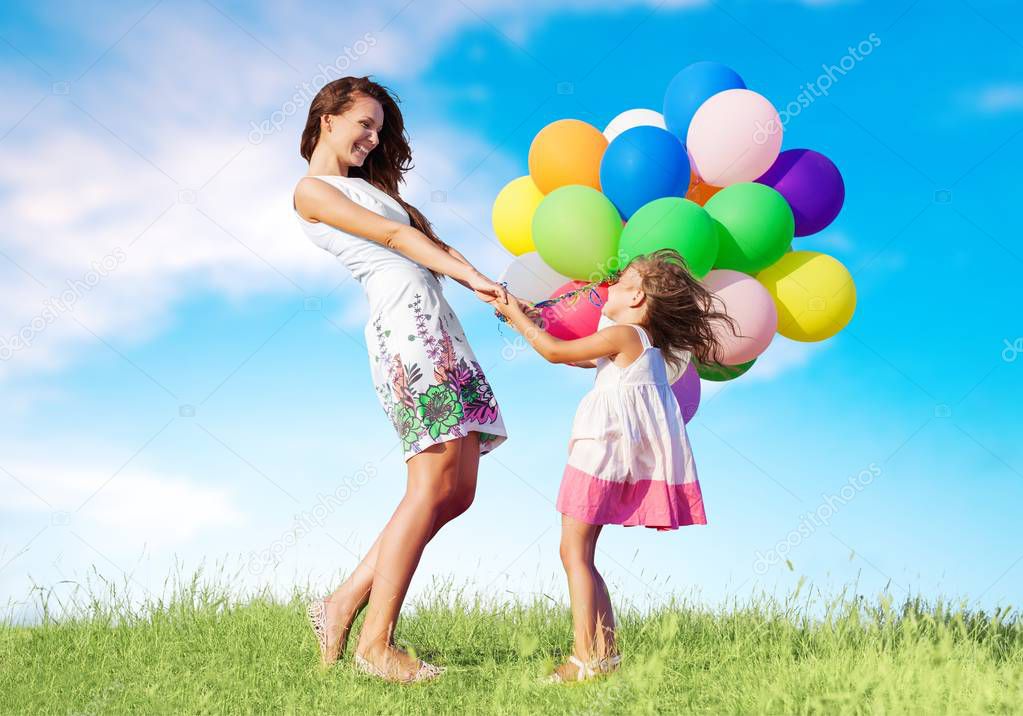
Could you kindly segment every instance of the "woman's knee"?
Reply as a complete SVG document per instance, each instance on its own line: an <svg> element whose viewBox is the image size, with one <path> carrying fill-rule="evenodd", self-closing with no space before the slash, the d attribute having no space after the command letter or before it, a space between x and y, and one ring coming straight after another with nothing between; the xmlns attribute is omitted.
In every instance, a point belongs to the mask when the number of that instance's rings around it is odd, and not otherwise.
<svg viewBox="0 0 1023 716"><path fill-rule="evenodd" d="M458 448L449 441L428 447L409 461L409 480L406 497L428 509L443 509L456 493L458 486Z"/></svg>
<svg viewBox="0 0 1023 716"><path fill-rule="evenodd" d="M460 486L450 491L445 491L445 493L435 507L435 515L440 521L441 525L449 522L462 514L468 510L472 503L474 498L474 491L468 491Z"/></svg>
<svg viewBox="0 0 1023 716"><path fill-rule="evenodd" d="M474 501L475 495L475 487L471 488L461 484L456 491L449 497L447 505L449 515L453 518L465 513L471 506Z"/></svg>
<svg viewBox="0 0 1023 716"><path fill-rule="evenodd" d="M435 513L440 514L449 510L449 506L457 496L457 480L449 479L445 476L439 476L427 483L417 485L415 489L411 490L408 497L423 509Z"/></svg>

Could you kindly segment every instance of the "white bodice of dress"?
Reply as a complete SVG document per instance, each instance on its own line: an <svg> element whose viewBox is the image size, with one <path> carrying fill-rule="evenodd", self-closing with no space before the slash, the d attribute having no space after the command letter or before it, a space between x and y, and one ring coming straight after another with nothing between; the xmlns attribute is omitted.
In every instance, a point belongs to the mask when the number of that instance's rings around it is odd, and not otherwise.
<svg viewBox="0 0 1023 716"><path fill-rule="evenodd" d="M595 359L596 369L594 388L610 388L622 385L649 385L668 386L666 366L660 351L652 346L644 329L635 325L643 343L643 351L634 361L624 368L620 367L607 357Z"/></svg>
<svg viewBox="0 0 1023 716"><path fill-rule="evenodd" d="M667 365L660 350L652 345L645 329L635 324L626 324L632 326L640 336L644 349L640 356L623 369L607 358L596 358L596 374L593 387L582 399L576 413L571 432L570 446L575 439L588 438L617 444L627 465L632 463L636 449L642 451L654 438L653 434L670 434L683 429L684 424L679 407L670 387ZM597 330L616 323L602 316Z"/></svg>
<svg viewBox="0 0 1023 716"><path fill-rule="evenodd" d="M671 385L687 370L689 359L688 355L677 375L667 364L661 351L653 347L646 330L635 324L628 324L637 328L643 341L644 351L634 362L625 368L620 368L607 358L595 359L596 370L595 385L606 386L624 381L630 384L644 384ZM601 313L598 323L597 331L617 323Z"/></svg>
<svg viewBox="0 0 1023 716"><path fill-rule="evenodd" d="M295 212L306 235L314 244L335 255L362 285L368 297L372 309L378 297L388 296L397 283L422 282L440 283L429 270L400 253L374 240L352 234L323 222L309 222ZM389 195L362 178L325 175L313 177L332 185L360 205L384 217L406 224L410 224L408 213Z"/></svg>

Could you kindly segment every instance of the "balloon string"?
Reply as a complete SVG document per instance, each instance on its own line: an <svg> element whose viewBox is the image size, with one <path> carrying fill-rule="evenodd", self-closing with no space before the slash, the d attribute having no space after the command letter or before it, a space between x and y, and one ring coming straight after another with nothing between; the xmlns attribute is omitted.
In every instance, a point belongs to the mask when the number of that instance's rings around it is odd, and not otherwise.
<svg viewBox="0 0 1023 716"><path fill-rule="evenodd" d="M596 288L606 282L615 282L620 275L621 270L611 270L605 278L589 283L559 296L535 302L529 302L532 308L540 310L539 319L541 328L546 328L542 309L548 308L562 302L569 301L566 305L570 307L575 305L581 295L585 293L591 304L599 308L604 302ZM507 318L495 309L494 314L502 323L508 323ZM507 282L500 282L501 286L508 287Z"/></svg>

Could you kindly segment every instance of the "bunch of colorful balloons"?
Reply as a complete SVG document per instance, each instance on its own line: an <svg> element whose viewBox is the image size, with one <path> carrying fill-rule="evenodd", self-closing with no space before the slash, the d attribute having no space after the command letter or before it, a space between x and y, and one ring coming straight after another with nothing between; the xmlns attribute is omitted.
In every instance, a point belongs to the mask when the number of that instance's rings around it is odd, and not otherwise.
<svg viewBox="0 0 1023 716"><path fill-rule="evenodd" d="M495 233L514 258L502 277L512 292L535 303L574 291L590 298L551 305L547 329L562 338L578 338L597 330L606 289L600 282L635 256L672 247L685 258L690 272L704 283L740 329L737 337L722 323L717 334L723 349L721 364L691 365L682 376L671 376L687 422L699 403L700 379L724 382L746 373L777 334L799 341L821 341L834 335L848 323L855 309L856 289L850 272L835 258L817 251L793 250L792 239L817 233L833 221L843 205L845 192L842 176L827 156L806 148L781 151L783 128L778 112L765 97L749 89L735 71L717 62L699 62L682 69L671 81L664 96L663 112L634 108L618 114L603 131L578 119L562 119L545 126L532 141L528 158L529 174L510 181L495 199L492 216ZM588 284L596 284L588 291L577 291Z"/></svg>

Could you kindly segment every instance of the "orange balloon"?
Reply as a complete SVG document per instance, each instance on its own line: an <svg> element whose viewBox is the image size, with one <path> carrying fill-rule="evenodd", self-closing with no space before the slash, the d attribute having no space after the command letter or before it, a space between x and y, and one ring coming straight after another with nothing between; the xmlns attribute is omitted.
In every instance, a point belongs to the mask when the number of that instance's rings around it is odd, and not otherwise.
<svg viewBox="0 0 1023 716"><path fill-rule="evenodd" d="M549 124L538 133L531 144L528 156L529 172L536 186L545 194L565 185L585 185L600 191L599 171L601 159L608 145L608 141L604 134L594 126L580 120L562 119Z"/></svg>
<svg viewBox="0 0 1023 716"><path fill-rule="evenodd" d="M705 183L694 173L692 172L689 186L687 191L686 198L702 206L722 188Z"/></svg>

